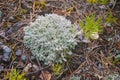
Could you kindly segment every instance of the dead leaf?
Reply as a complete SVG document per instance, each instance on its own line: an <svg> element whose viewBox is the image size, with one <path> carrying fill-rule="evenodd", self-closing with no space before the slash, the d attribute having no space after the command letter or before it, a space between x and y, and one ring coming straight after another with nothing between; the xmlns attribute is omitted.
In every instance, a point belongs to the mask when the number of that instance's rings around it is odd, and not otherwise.
<svg viewBox="0 0 120 80"><path fill-rule="evenodd" d="M53 13L60 15L65 15L65 12L62 10L53 10Z"/></svg>
<svg viewBox="0 0 120 80"><path fill-rule="evenodd" d="M119 26L120 26L120 19L117 20L119 21L117 21Z"/></svg>
<svg viewBox="0 0 120 80"><path fill-rule="evenodd" d="M116 44L116 48L120 50L120 42L117 42Z"/></svg>
<svg viewBox="0 0 120 80"><path fill-rule="evenodd" d="M74 8L72 7L68 8L65 12L66 15L72 14L71 13Z"/></svg>
<svg viewBox="0 0 120 80"><path fill-rule="evenodd" d="M107 34L108 32L108 34L112 33L113 29L109 28L105 28Z"/></svg>
<svg viewBox="0 0 120 80"><path fill-rule="evenodd" d="M47 71L43 71L44 75L46 79L46 80L50 80L51 78L51 73ZM43 77L41 73L40 75L40 79L43 80L45 79Z"/></svg>
<svg viewBox="0 0 120 80"><path fill-rule="evenodd" d="M27 73L28 73L30 68L32 67L32 64L31 63L27 64L27 66L22 70Z"/></svg>
<svg viewBox="0 0 120 80"><path fill-rule="evenodd" d="M98 76L99 80L103 79L103 76L102 76L98 74L95 74Z"/></svg>
<svg viewBox="0 0 120 80"><path fill-rule="evenodd" d="M33 64L32 66L36 72L37 70L38 72L39 68L37 65Z"/></svg>

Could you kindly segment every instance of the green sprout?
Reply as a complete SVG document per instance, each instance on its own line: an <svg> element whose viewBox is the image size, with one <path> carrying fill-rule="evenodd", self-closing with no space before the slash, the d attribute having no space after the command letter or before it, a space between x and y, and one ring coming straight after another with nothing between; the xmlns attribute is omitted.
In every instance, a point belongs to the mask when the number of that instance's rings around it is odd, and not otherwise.
<svg viewBox="0 0 120 80"><path fill-rule="evenodd" d="M95 19L95 15L93 14L90 16L86 16L86 17L85 21L86 19L85 23L84 21L80 21L80 27L82 30L84 36L87 40L94 39L98 39L99 37L99 33L103 32L102 31L101 27L102 29L101 22L101 18Z"/></svg>

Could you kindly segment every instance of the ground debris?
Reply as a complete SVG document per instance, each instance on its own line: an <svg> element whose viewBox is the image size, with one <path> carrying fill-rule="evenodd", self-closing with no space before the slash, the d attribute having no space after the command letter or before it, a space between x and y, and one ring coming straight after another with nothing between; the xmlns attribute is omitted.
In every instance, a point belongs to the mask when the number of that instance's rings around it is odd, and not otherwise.
<svg viewBox="0 0 120 80"><path fill-rule="evenodd" d="M120 74L120 21L120 1L118 0L109 0L112 2L106 4L90 3L87 2L87 0L0 0L0 80L4 80L4 76L6 72L6 71L10 71L14 68L15 68L21 72L23 71L27 74L26 75L27 80L67 80L71 79L72 76L77 77L82 79L80 80L105 80L107 76L108 77L113 74ZM97 40L93 40L90 42L85 39L83 35L78 37L80 41L73 51L71 58L67 60L64 67L62 69L64 70L58 75L54 75L54 73L51 67L51 65L44 65L41 61L37 60L35 56L34 57L28 48L27 50L23 44L23 40L24 34L23 28L28 25L33 21L36 19L37 15L42 15L49 14L53 13L64 16L77 26L79 25L77 20L83 20L85 23L85 19L86 15L90 16L90 14L94 13L96 18L101 17L103 20L104 27L103 34L100 34L99 39ZM105 23L106 19L104 15L106 15L108 11L116 17L117 18L109 18L110 21L116 22L115 24L107 23ZM80 27L78 29L79 33L78 34L82 35Z"/></svg>

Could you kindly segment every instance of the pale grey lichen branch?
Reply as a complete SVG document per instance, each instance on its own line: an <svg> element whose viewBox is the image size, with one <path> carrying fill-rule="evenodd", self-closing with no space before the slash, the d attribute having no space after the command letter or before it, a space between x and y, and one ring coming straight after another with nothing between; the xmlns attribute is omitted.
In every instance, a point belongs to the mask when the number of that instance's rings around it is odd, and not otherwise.
<svg viewBox="0 0 120 80"><path fill-rule="evenodd" d="M62 63L64 61L66 61L66 56L72 54L71 49L73 49L77 43L75 38L76 34L76 31L74 27L71 23L72 22L66 19L62 16L60 16L56 14L47 14L44 16L38 16L37 19L28 26L24 28L25 34L24 39L24 43L26 47L30 49L34 56L38 57L39 59L40 60L44 62L46 64L53 63L51 62Z"/></svg>

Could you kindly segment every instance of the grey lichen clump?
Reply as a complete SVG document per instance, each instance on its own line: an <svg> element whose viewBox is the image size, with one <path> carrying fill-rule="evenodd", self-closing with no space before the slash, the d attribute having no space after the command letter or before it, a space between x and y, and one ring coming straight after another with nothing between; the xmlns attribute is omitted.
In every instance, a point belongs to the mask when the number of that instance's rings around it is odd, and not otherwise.
<svg viewBox="0 0 120 80"><path fill-rule="evenodd" d="M77 43L75 38L76 34L76 31L74 27L69 20L68 20L63 17L56 14L47 14L44 16L38 16L38 18L28 26L24 28L25 34L24 39L24 43L26 47L30 49L34 56L38 57L38 59L42 61L46 64L53 63L53 62L57 63L61 63L65 61L66 61L66 56L72 54L71 49L73 49Z"/></svg>

